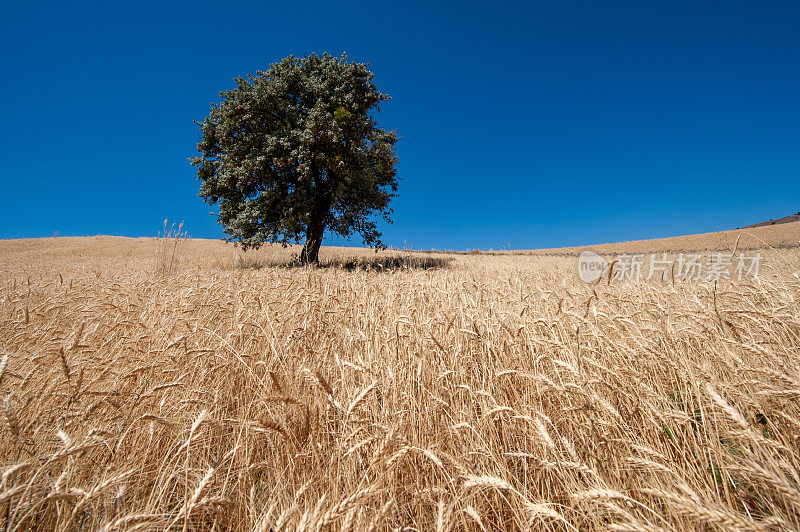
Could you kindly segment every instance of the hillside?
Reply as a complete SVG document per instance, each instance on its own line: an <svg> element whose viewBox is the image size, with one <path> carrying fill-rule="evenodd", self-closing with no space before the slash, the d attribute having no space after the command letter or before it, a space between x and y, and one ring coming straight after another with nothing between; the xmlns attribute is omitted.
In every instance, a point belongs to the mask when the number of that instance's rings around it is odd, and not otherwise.
<svg viewBox="0 0 800 532"><path fill-rule="evenodd" d="M738 249L797 247L800 243L800 220L786 223L762 225L738 229L708 233L615 243L610 243L575 247L555 248L536 250L535 253L548 254L574 254L586 249L590 249L602 254L666 252L720 250L733 250L738 240Z"/></svg>
<svg viewBox="0 0 800 532"><path fill-rule="evenodd" d="M776 225L793 222L800 221L800 212L796 213L796 214L763 222L744 227L745 229L772 225Z"/></svg>

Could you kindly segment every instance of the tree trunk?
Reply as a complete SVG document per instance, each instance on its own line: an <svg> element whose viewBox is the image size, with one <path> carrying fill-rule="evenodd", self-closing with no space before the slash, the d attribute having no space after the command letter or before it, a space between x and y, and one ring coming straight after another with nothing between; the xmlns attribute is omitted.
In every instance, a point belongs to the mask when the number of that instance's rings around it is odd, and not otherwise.
<svg viewBox="0 0 800 532"><path fill-rule="evenodd" d="M306 230L306 239L300 256L300 260L303 265L318 264L318 256L325 229L325 220L329 212L331 205L331 197L329 193L324 193L315 198L315 204L310 214L310 220ZM318 182L317 187L322 187Z"/></svg>
<svg viewBox="0 0 800 532"><path fill-rule="evenodd" d="M305 265L314 264L318 264L318 256L324 232L324 225L320 222L314 222L307 227L306 234L306 239L300 257L301 263Z"/></svg>

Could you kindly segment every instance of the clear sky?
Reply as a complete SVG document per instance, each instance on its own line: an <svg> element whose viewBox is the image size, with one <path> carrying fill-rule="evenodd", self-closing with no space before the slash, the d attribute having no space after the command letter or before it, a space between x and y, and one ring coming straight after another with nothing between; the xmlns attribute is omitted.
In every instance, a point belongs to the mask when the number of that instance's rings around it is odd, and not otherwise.
<svg viewBox="0 0 800 532"><path fill-rule="evenodd" d="M290 54L347 52L351 59L370 62L379 89L393 97L378 115L383 126L399 131L400 187L392 226L383 226L385 242L400 247L451 249L529 248L596 243L729 229L800 211L800 1L687 1L381 2L114 2L97 2L4 2L0 19L0 95L3 105L0 133L0 238L106 234L154 237L165 218L185 222L191 236L216 238L223 234L198 195L196 176L186 159L194 154L199 132L193 121L203 119L220 90L233 87L232 77L251 73Z"/></svg>

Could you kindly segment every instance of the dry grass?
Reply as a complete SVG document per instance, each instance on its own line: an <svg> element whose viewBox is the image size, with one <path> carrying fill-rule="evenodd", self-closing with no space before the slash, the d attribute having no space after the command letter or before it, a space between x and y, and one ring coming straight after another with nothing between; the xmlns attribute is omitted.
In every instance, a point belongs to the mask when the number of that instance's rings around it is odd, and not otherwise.
<svg viewBox="0 0 800 532"><path fill-rule="evenodd" d="M571 257L456 256L445 269L392 268L387 271L236 266L242 261L287 260L295 250L272 248L244 257L225 244L188 240L181 267L169 276L158 275L158 242L148 239L90 238L0 242L0 414L0 519L6 530L283 530L287 529L386 530L405 526L412 530L767 530L800 528L800 253L794 250L766 251L761 281L717 284L699 283L580 284ZM346 262L355 250L323 250L325 260Z"/></svg>
<svg viewBox="0 0 800 532"><path fill-rule="evenodd" d="M176 271L179 267L183 245L186 241L188 237L188 233L183 230L183 221L178 224L169 224L169 220L165 219L162 231L157 238L158 246L156 273L161 276L170 275Z"/></svg>

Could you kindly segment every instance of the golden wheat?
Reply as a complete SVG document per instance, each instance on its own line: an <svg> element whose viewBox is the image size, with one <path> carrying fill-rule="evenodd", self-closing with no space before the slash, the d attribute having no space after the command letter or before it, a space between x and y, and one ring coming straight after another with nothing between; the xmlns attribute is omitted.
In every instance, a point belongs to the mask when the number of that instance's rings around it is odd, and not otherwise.
<svg viewBox="0 0 800 532"><path fill-rule="evenodd" d="M763 250L765 266L758 281L624 283L606 278L590 286L577 280L574 257L454 255L437 262L395 260L392 252L326 249L323 268L288 267L297 248L268 247L245 255L226 244L185 239L178 241L96 238L0 242L0 410L0 521L6 530L453 530L792 530L800 527L800 252Z"/></svg>

